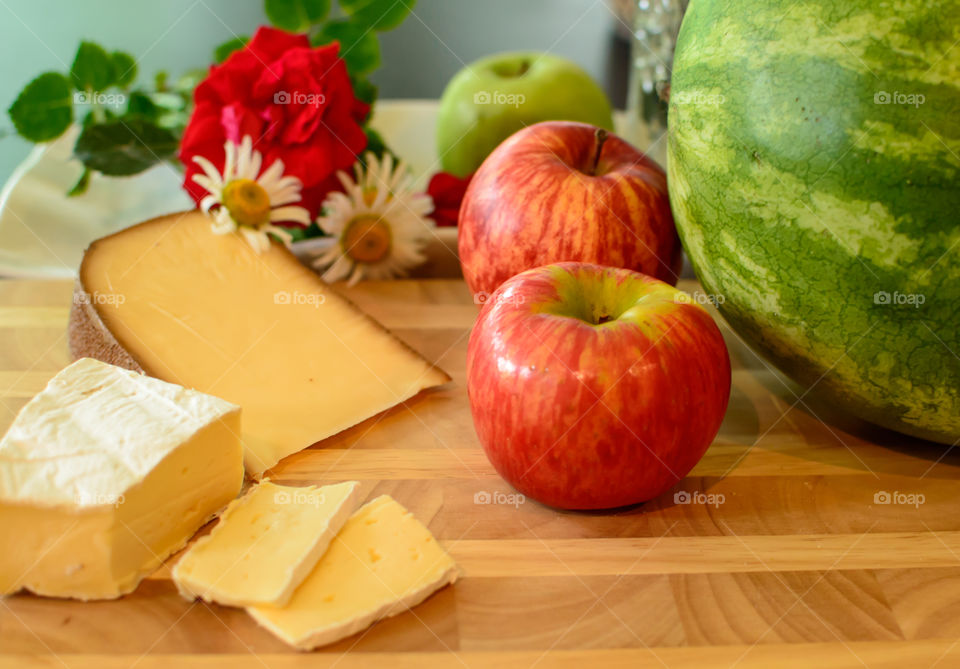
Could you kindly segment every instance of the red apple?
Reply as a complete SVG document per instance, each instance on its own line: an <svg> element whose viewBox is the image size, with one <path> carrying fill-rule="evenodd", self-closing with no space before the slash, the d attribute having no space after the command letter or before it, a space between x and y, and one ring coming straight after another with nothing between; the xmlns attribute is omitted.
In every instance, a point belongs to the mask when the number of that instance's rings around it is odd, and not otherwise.
<svg viewBox="0 0 960 669"><path fill-rule="evenodd" d="M481 164L464 196L459 217L459 254L464 275L472 292L489 294L513 275L530 268L561 261L589 262L640 271L674 285L682 263L681 248L669 205L665 174L661 168L624 140L588 124L572 122L542 122L520 130L499 145Z"/></svg>
<svg viewBox="0 0 960 669"><path fill-rule="evenodd" d="M559 263L526 271L506 281L484 304L468 344L467 387L474 423L481 444L495 469L519 491L548 505L568 509L604 509L644 502L667 490L689 473L717 434L728 404L731 376L728 353L720 331L708 312L683 292L650 277L629 270L577 263Z"/></svg>

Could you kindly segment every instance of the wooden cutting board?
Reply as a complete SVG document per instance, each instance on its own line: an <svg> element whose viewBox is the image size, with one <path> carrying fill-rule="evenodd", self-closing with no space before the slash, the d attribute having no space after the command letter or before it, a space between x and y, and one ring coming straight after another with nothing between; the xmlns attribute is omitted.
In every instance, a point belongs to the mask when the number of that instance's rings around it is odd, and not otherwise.
<svg viewBox="0 0 960 669"><path fill-rule="evenodd" d="M773 372L725 328L734 368L730 409L717 439L693 473L671 492L648 504L611 513L564 513L528 501L510 505L512 491L488 464L474 436L465 389L465 353L476 308L464 283L452 279L368 283L343 292L454 377L452 382L285 460L272 473L277 483L306 484L358 479L368 497L389 492L429 526L461 565L463 579L414 609L312 655L294 653L238 610L185 601L177 595L166 566L131 595L112 602L80 603L19 595L0 600L0 666L165 667L200 663L212 667L430 667L636 666L666 667L960 667L960 457L946 447L909 439L843 418ZM5 430L20 407L69 361L64 334L72 288L68 282L0 281L0 428Z"/></svg>

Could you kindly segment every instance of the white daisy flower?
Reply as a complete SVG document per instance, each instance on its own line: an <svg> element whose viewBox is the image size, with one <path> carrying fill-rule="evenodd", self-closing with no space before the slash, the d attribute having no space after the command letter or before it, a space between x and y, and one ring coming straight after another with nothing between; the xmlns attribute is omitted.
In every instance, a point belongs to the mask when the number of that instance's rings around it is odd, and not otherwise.
<svg viewBox="0 0 960 669"><path fill-rule="evenodd" d="M203 170L204 174L196 174L191 179L210 193L201 200L201 209L213 218L212 229L217 234L228 234L238 231L258 254L270 248L269 232L289 244L293 237L283 228L272 224L276 222L297 222L306 225L310 223L309 212L303 207L287 205L300 201L302 184L296 177L283 175L284 163L278 159L261 174L262 158L261 152L253 150L251 137L243 136L240 146L228 140L224 145L226 156L222 176L208 158L197 155L192 158Z"/></svg>
<svg viewBox="0 0 960 669"><path fill-rule="evenodd" d="M354 165L355 179L340 171L336 174L346 192L331 192L323 203L323 212L317 222L322 230L336 238L336 243L314 262L314 266L326 270L322 277L329 282L346 278L351 286L363 278L386 279L406 275L409 269L425 261L423 249L431 231L431 225L425 217L434 209L430 195L412 191L410 175L404 162L395 165L389 152L380 161L371 153L366 153L366 170L359 161Z"/></svg>

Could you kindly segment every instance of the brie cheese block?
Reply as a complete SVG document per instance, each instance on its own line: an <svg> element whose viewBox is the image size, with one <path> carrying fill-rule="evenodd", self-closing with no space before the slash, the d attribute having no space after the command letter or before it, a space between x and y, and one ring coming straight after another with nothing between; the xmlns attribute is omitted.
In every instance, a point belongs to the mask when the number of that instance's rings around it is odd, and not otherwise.
<svg viewBox="0 0 960 669"><path fill-rule="evenodd" d="M443 586L454 582L458 575L456 564L424 525L395 500L385 494L368 503L353 514L309 575L294 593L285 607L256 606L246 609L256 621L288 644L302 650L308 650L337 641L364 629L378 620L401 613L417 605Z"/></svg>
<svg viewBox="0 0 960 669"><path fill-rule="evenodd" d="M213 234L209 217L195 210L148 221L91 243L80 266L68 337L74 357L90 356L224 398L243 407L245 460L248 473L256 478L285 457L409 399L421 390L447 382L450 378L337 293L276 241L260 255L238 234Z"/></svg>
<svg viewBox="0 0 960 669"><path fill-rule="evenodd" d="M359 483L349 482L319 487L290 487L277 485L266 480L254 486L243 496L230 504L211 533L197 541L184 555L173 569L172 576L181 594L190 599L198 597L209 602L240 607L265 604L282 607L313 568L360 502Z"/></svg>
<svg viewBox="0 0 960 669"><path fill-rule="evenodd" d="M238 495L243 481L240 408L229 402L91 359L80 359L60 372L21 411L0 443L0 530L4 550L0 550L0 595L26 589L41 595L87 599L115 598L131 591L169 555L182 547L205 522Z"/></svg>

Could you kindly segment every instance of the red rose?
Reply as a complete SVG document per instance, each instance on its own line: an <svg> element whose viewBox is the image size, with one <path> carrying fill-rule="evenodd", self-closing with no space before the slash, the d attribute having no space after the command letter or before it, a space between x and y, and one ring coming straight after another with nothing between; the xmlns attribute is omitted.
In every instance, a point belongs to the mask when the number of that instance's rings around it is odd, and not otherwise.
<svg viewBox="0 0 960 669"><path fill-rule="evenodd" d="M298 177L303 184L301 204L316 216L327 193L340 187L334 172L349 169L366 145L366 137L360 125L369 111L369 106L356 99L343 60L338 57L339 44L335 43L312 49L305 35L296 35L261 26L245 48L233 53L223 64L212 66L208 76L194 91L195 107L182 139L179 156L186 169L184 187L198 204L207 192L192 181L192 176L202 171L191 159L196 155L204 156L222 170L225 160L224 143L228 140L239 144L244 135L250 135L255 149L262 153L264 170L277 159L283 160L286 174Z"/></svg>
<svg viewBox="0 0 960 669"><path fill-rule="evenodd" d="M437 172L431 179L428 185L427 192L434 201L434 211L428 216L433 219L438 227L451 226L457 226L460 207L463 197L473 175L460 178L445 172Z"/></svg>

